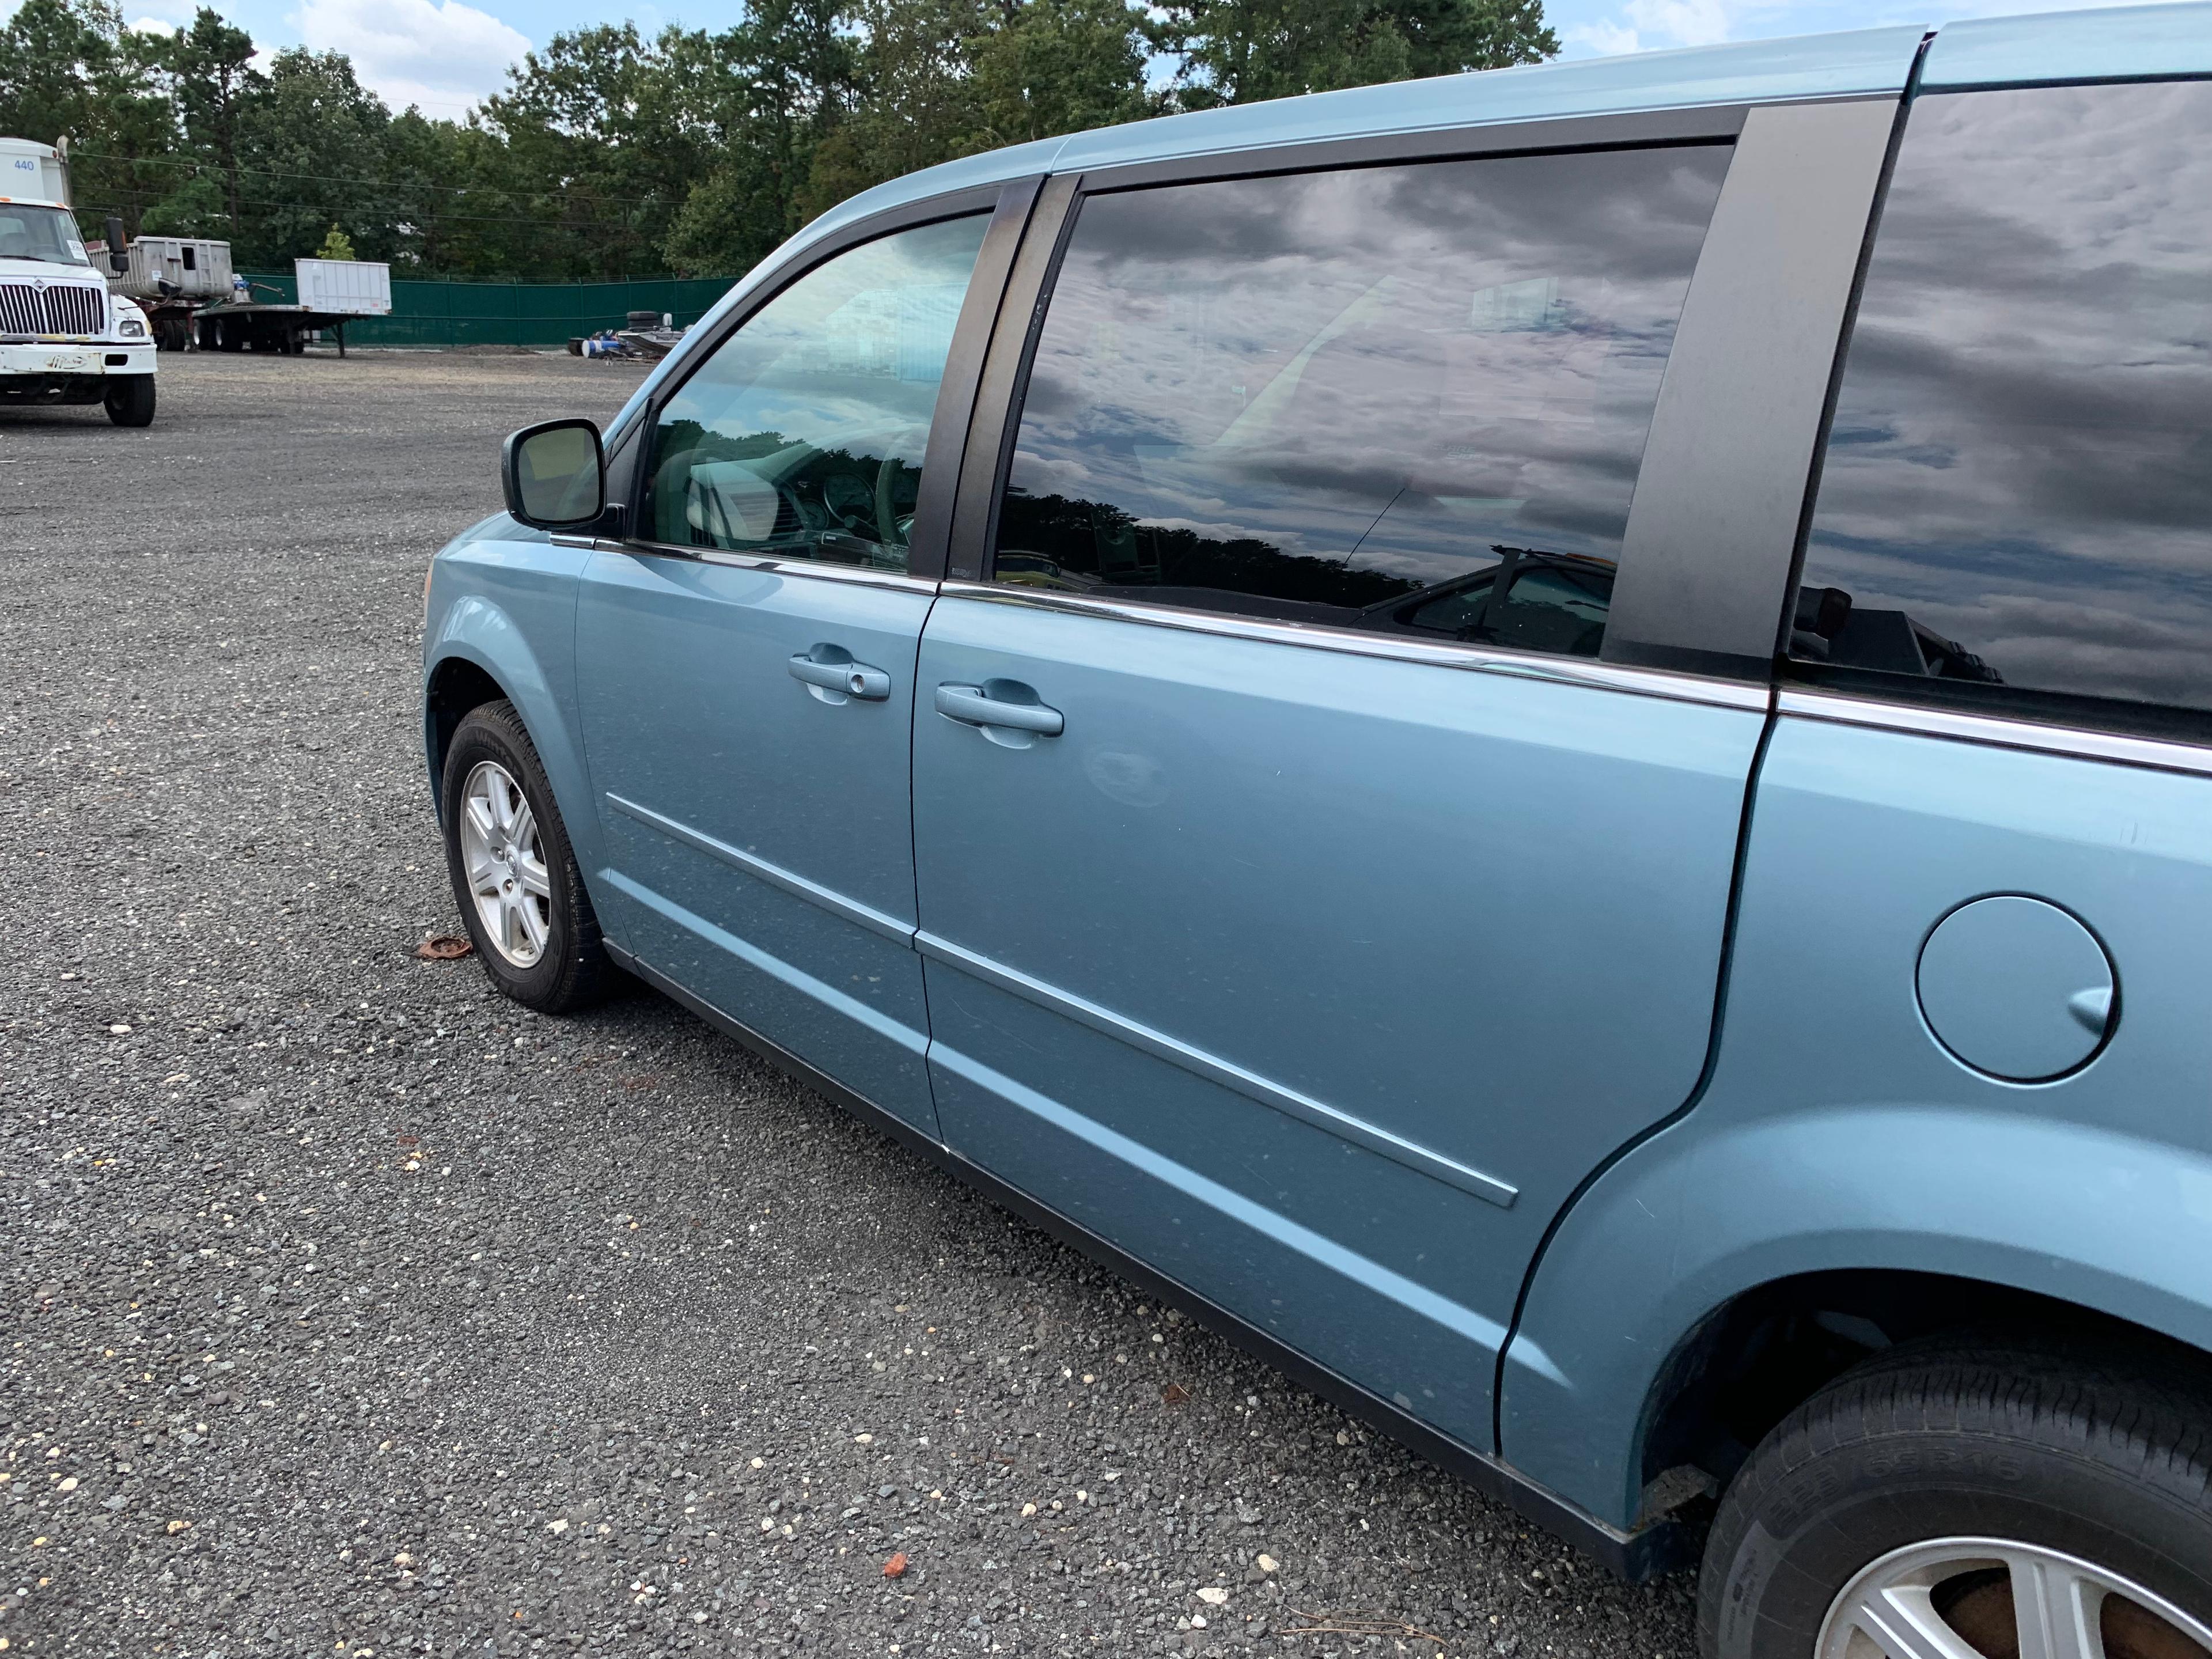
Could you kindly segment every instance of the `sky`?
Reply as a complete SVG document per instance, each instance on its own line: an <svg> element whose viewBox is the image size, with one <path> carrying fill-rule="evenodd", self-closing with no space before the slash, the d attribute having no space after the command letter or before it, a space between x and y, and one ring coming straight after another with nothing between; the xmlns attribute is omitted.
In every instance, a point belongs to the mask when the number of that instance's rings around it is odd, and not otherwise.
<svg viewBox="0 0 2212 1659"><path fill-rule="evenodd" d="M738 0L699 0L622 7L580 0L218 0L217 8L266 47L297 45L347 52L362 79L396 109L416 103L429 115L457 118L503 83L507 67L531 47L564 30L628 17L650 33L670 21L712 28L727 27L742 9ZM2073 9L2084 0L1549 0L1546 12L1570 58L1908 22L1936 23L1969 16ZM196 0L125 0L125 16L147 27L170 27L190 17Z"/></svg>

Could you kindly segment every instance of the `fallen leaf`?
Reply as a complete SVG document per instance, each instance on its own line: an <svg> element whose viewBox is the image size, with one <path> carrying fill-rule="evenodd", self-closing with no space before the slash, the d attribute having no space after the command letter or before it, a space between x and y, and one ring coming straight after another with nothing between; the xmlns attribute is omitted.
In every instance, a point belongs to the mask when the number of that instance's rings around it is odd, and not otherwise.
<svg viewBox="0 0 2212 1659"><path fill-rule="evenodd" d="M458 959L473 953L473 944L465 937L447 934L427 936L418 946L415 953L417 958L430 961L444 961Z"/></svg>
<svg viewBox="0 0 2212 1659"><path fill-rule="evenodd" d="M888 1578L897 1578L904 1574L908 1564L908 1557L902 1551L894 1553L884 1564L882 1569L882 1575Z"/></svg>
<svg viewBox="0 0 2212 1659"><path fill-rule="evenodd" d="M1187 1402L1191 1397L1190 1392L1178 1383L1170 1382L1163 1389L1161 1398L1164 1405L1172 1407Z"/></svg>

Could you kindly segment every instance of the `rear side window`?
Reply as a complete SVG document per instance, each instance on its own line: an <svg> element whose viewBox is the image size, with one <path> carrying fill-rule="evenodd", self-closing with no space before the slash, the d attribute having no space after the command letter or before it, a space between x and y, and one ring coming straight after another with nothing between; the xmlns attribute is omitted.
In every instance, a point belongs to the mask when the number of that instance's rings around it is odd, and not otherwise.
<svg viewBox="0 0 2212 1659"><path fill-rule="evenodd" d="M799 278L747 320L670 398L657 419L645 515L649 537L664 544L904 571L930 424L959 313L988 221L979 215L894 234L846 252Z"/></svg>
<svg viewBox="0 0 2212 1659"><path fill-rule="evenodd" d="M1471 160L1195 184L1100 195L1083 203L1038 338L996 535L997 581L1226 612L1569 654L1597 654L1637 470L1674 331L1730 154L1724 146Z"/></svg>
<svg viewBox="0 0 2212 1659"><path fill-rule="evenodd" d="M1790 653L1817 677L1867 690L1918 688L2039 717L2160 726L2160 709L2212 710L2212 84L2179 82L1976 92L1923 97L1913 106L1887 197L1842 380L1790 637Z"/></svg>

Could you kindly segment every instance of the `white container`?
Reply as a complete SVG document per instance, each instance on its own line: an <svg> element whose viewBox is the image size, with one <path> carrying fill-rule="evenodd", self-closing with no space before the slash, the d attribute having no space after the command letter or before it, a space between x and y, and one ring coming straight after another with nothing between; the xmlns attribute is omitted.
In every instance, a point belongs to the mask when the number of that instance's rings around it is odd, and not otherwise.
<svg viewBox="0 0 2212 1659"><path fill-rule="evenodd" d="M68 179L65 158L56 148L21 139L0 137L0 201L64 206L68 205Z"/></svg>
<svg viewBox="0 0 2212 1659"><path fill-rule="evenodd" d="M229 243L220 240L143 235L129 244L130 270L108 276L110 290L138 301L155 304L167 299L211 300L229 298L234 283Z"/></svg>
<svg viewBox="0 0 2212 1659"><path fill-rule="evenodd" d="M390 314L392 307L389 265L378 262L298 258L295 263L299 303L307 310L331 314L376 316Z"/></svg>

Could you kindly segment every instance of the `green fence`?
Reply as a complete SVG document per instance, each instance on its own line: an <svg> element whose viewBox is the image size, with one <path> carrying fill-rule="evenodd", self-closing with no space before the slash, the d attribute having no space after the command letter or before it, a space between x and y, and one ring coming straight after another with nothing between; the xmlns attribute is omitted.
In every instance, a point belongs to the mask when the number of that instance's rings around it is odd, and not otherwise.
<svg viewBox="0 0 2212 1659"><path fill-rule="evenodd" d="M393 310L388 317L359 319L345 325L348 343L427 347L473 344L558 345L574 337L624 326L630 310L672 314L678 327L694 323L730 289L736 278L671 279L596 283L544 284L453 281L395 280L392 283ZM296 281L293 273L246 273L256 301L296 303Z"/></svg>

